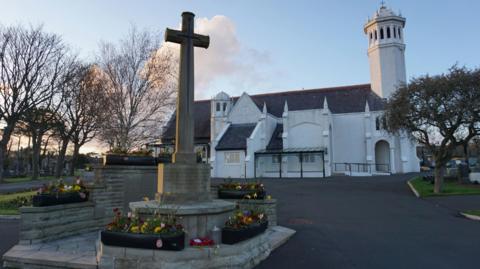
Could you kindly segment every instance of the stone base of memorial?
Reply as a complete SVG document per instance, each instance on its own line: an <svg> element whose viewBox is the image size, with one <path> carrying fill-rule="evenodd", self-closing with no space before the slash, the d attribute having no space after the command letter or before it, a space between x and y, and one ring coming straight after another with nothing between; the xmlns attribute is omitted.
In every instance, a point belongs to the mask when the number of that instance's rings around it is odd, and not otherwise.
<svg viewBox="0 0 480 269"><path fill-rule="evenodd" d="M166 204L155 201L150 201L134 202L130 203L130 210L144 219L154 215L156 213L162 215L168 215L174 213L178 221L184 228L187 233L185 240L187 244L190 239L199 238L208 236L211 230L215 227L223 227L225 223L235 208L235 204L224 200L210 200L212 201L184 204Z"/></svg>
<svg viewBox="0 0 480 269"><path fill-rule="evenodd" d="M268 227L268 221L266 221L259 224L254 224L244 228L240 229L235 229L227 227L223 228L222 231L222 243L231 245L254 237L257 236L265 231Z"/></svg>
<svg viewBox="0 0 480 269"><path fill-rule="evenodd" d="M88 192L82 194L79 192L64 192L66 193L50 194L42 194L34 195L32 199L32 203L34 207L51 206L56 205L85 202L88 201Z"/></svg>
<svg viewBox="0 0 480 269"><path fill-rule="evenodd" d="M107 154L103 156L103 165L134 165L143 166L156 165L156 161L154 157L150 156L139 156L135 155L117 154Z"/></svg>
<svg viewBox="0 0 480 269"><path fill-rule="evenodd" d="M245 190L241 190L223 189L219 188L218 191L218 198L221 199L243 199L248 195L253 198L253 195L256 194L256 198L253 199L264 199L266 195L265 191Z"/></svg>
<svg viewBox="0 0 480 269"><path fill-rule="evenodd" d="M184 249L185 245L185 234L184 232L173 234L156 235L144 234L140 234L120 232L106 231L101 231L101 241L104 245L122 247L134 248L149 249L162 250L179 251Z"/></svg>
<svg viewBox="0 0 480 269"><path fill-rule="evenodd" d="M221 244L217 247L209 247L199 248L186 246L184 250L178 252L174 251L164 251L110 246L100 243L98 257L98 269L122 269L139 268L160 269L171 268L194 269L229 268L237 268L248 269L253 268L269 256L272 251L286 242L296 231L283 227L276 226L270 227L263 233L250 239L231 245Z"/></svg>

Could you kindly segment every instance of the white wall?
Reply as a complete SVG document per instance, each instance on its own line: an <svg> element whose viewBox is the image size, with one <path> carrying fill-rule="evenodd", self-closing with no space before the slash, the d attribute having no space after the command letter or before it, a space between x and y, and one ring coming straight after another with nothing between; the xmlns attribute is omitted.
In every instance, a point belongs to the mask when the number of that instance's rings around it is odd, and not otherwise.
<svg viewBox="0 0 480 269"><path fill-rule="evenodd" d="M216 177L229 178L227 177L236 178L245 178L245 154L243 150L233 150L231 151L216 151ZM229 164L225 163L225 154L229 152L238 152L240 155L240 162L237 164Z"/></svg>
<svg viewBox="0 0 480 269"><path fill-rule="evenodd" d="M288 130L288 148L324 147L328 147L328 141L324 141L323 132L329 130L329 116L326 116L322 113L323 109L316 109L312 110L292 111L288 111L288 125L283 128Z"/></svg>
<svg viewBox="0 0 480 269"><path fill-rule="evenodd" d="M218 157L217 153L215 149L219 142L230 126L232 124L227 123L222 129L219 133L217 137L215 137L211 136L210 153L210 164L212 168L211 171L211 177L219 177L218 175L218 171L219 165L217 161L217 157Z"/></svg>
<svg viewBox="0 0 480 269"><path fill-rule="evenodd" d="M333 114L332 120L333 130L332 138L333 150L333 163L342 163L346 162L351 163L366 163L365 136L365 132L363 119L364 115L363 113L350 113L346 114Z"/></svg>
<svg viewBox="0 0 480 269"><path fill-rule="evenodd" d="M325 169L325 176L331 176L331 166L330 155L332 143L331 139L330 128L332 121L332 115L328 109L312 109L314 110L289 111L287 116L284 119L284 130L287 130L287 135L284 141L284 146L288 144L287 148L306 148L317 147L325 149L327 154L324 155L325 168L323 161L312 164L304 164L304 170L303 177L319 177L323 177L323 172L308 172L309 169L313 171L314 170ZM300 176L300 172L290 172L286 169L281 176L290 177ZM286 156L283 160L283 167L289 167L293 169L292 163L287 161ZM291 157L289 161L293 161Z"/></svg>

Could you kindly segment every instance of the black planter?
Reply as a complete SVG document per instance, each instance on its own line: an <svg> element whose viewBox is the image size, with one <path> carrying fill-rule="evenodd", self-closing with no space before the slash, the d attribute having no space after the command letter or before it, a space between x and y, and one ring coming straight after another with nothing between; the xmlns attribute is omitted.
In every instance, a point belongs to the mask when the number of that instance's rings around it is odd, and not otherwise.
<svg viewBox="0 0 480 269"><path fill-rule="evenodd" d="M268 221L266 221L259 224L250 225L249 227L242 229L236 229L228 228L226 227L222 229L222 243L225 244L233 244L249 239L258 235L262 233L267 229L268 225Z"/></svg>
<svg viewBox="0 0 480 269"><path fill-rule="evenodd" d="M185 234L184 232L172 235L159 235L126 233L122 232L102 231L101 234L101 240L103 244L113 246L148 249L163 250L179 251L184 249L185 245ZM161 240L161 244L159 244L159 240Z"/></svg>
<svg viewBox="0 0 480 269"><path fill-rule="evenodd" d="M223 189L219 188L221 189L218 189L218 197L221 199L244 199L246 195L250 195L252 199L264 199L266 194L265 190L260 191L252 190L241 190ZM253 198L253 193L257 193L257 198Z"/></svg>
<svg viewBox="0 0 480 269"><path fill-rule="evenodd" d="M48 194L38 194L33 196L32 201L33 206L37 207L57 205L63 204L76 203L88 201L88 197L89 193L88 192L84 192L86 197L82 198L79 192L66 192L68 193Z"/></svg>
<svg viewBox="0 0 480 269"><path fill-rule="evenodd" d="M143 156L112 154L108 154L104 156L103 164L106 165L132 165L145 166L156 165L156 161L154 157L150 156Z"/></svg>

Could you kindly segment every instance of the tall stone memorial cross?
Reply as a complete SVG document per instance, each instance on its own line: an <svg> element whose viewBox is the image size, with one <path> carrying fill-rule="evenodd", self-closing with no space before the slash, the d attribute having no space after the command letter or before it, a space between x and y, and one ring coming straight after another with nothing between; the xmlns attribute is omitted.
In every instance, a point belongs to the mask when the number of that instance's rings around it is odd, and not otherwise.
<svg viewBox="0 0 480 269"><path fill-rule="evenodd" d="M176 107L176 129L175 150L171 164L160 163L158 166L158 183L157 190L163 203L172 204L187 204L204 202L211 200L210 193L210 169L209 165L202 163L197 163L196 153L194 151L194 47L208 48L209 44L209 37L194 33L194 14L190 12L184 12L182 15L182 27L181 31L173 30L167 28L165 34L165 42L172 42L180 44L180 68L178 92Z"/></svg>
<svg viewBox="0 0 480 269"><path fill-rule="evenodd" d="M209 36L200 35L194 33L194 14L190 12L182 12L182 27L181 31L174 30L167 28L165 34L165 41L177 43L181 45L180 54L180 68L178 92L176 107L176 123L175 150L172 161L175 163L180 163L191 164L196 163L196 154L194 151L194 47L208 48L209 44Z"/></svg>

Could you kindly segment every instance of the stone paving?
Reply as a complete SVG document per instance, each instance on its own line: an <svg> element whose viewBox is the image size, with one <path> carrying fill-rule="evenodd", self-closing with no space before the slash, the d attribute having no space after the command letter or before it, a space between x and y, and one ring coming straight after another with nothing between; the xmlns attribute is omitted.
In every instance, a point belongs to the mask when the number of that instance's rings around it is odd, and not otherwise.
<svg viewBox="0 0 480 269"><path fill-rule="evenodd" d="M16 245L3 256L4 263L4 267L23 268L52 268L54 267L69 268L90 269L97 268L96 253L97 255L97 241L99 237L98 232L92 232L81 235L44 243L29 245Z"/></svg>

